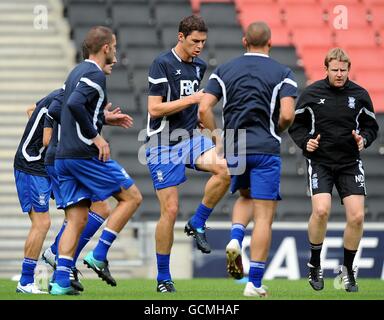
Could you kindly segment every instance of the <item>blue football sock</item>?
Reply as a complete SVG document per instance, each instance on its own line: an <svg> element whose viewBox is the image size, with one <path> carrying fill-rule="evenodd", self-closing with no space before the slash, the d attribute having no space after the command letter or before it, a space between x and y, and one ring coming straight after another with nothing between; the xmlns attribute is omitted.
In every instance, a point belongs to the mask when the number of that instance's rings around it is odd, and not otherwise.
<svg viewBox="0 0 384 320"><path fill-rule="evenodd" d="M157 267L158 271L157 280L158 282L166 280L171 280L170 269L170 254L160 254L156 253L157 261Z"/></svg>
<svg viewBox="0 0 384 320"><path fill-rule="evenodd" d="M197 228L203 228L205 224L213 210L213 208L209 208L204 205L201 203L197 209L195 213L190 220L192 227Z"/></svg>
<svg viewBox="0 0 384 320"><path fill-rule="evenodd" d="M37 260L32 259L24 257L22 265L22 271L20 280L20 284L23 286L27 285L27 284L35 282L34 281L34 271L37 264Z"/></svg>
<svg viewBox="0 0 384 320"><path fill-rule="evenodd" d="M88 216L88 220L87 224L82 233L80 236L79 242L73 259L73 266L75 266L79 255L82 250L85 246L90 240L104 222L106 220L100 216L96 213L89 211Z"/></svg>
<svg viewBox="0 0 384 320"><path fill-rule="evenodd" d="M116 238L118 234L114 231L107 228L105 228L102 233L99 239L98 243L93 252L93 256L96 260L103 261L107 261L106 257L109 249L113 242Z"/></svg>
<svg viewBox="0 0 384 320"><path fill-rule="evenodd" d="M68 287L71 285L70 282L70 276L71 268L73 263L73 259L70 257L63 256L59 256L58 258L56 271L55 274L55 283L59 284L62 287Z"/></svg>
<svg viewBox="0 0 384 320"><path fill-rule="evenodd" d="M265 262L257 261L252 261L250 262L249 277L249 282L252 282L254 286L259 288L262 284L262 280L265 270Z"/></svg>
<svg viewBox="0 0 384 320"><path fill-rule="evenodd" d="M62 234L64 230L67 223L67 222L65 219L61 227L61 228L58 233L53 244L50 246L52 253L56 255L58 250L58 245Z"/></svg>
<svg viewBox="0 0 384 320"><path fill-rule="evenodd" d="M233 225L232 223L231 234L231 239L235 239L239 241L240 247L242 247L242 243L244 238L245 232L245 226L241 224L235 223Z"/></svg>

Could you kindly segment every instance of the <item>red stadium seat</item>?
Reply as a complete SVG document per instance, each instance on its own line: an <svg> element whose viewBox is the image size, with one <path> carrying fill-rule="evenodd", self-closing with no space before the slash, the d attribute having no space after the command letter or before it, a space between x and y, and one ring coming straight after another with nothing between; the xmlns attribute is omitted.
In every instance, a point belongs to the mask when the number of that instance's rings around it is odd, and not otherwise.
<svg viewBox="0 0 384 320"><path fill-rule="evenodd" d="M282 21L282 14L281 9L278 5L273 5L253 3L254 4L250 4L244 5L239 9L239 20L241 24L245 27L251 23L255 21L265 21L270 27L279 26L283 26Z"/></svg>
<svg viewBox="0 0 384 320"><path fill-rule="evenodd" d="M320 5L316 4L300 3L296 4L292 4L283 7L284 13L284 21L288 27L292 28L305 27L324 27L325 25L324 14L324 10Z"/></svg>
<svg viewBox="0 0 384 320"><path fill-rule="evenodd" d="M307 28L296 28L292 30L293 41L298 47L303 46L313 45L318 46L324 46L333 47L333 36L331 30L327 28L315 28L309 27Z"/></svg>
<svg viewBox="0 0 384 320"><path fill-rule="evenodd" d="M203 3L207 3L211 2L215 3L233 3L233 1L231 0L191 0L191 5L193 12L199 12L200 10L200 4Z"/></svg>
<svg viewBox="0 0 384 320"><path fill-rule="evenodd" d="M366 47L364 46L372 47L378 44L378 38L375 31L370 27L360 27L358 28L349 28L346 30L337 30L334 32L335 38L335 44L340 47Z"/></svg>
<svg viewBox="0 0 384 320"><path fill-rule="evenodd" d="M342 1L328 1L326 5L322 5L326 10L328 14L328 22L330 27L334 27L334 21L337 25L339 15L341 14L340 10L336 10L339 5L343 6L348 10L346 11L347 15L346 28L357 27L361 27L368 26L369 22L368 10L365 5L361 4L349 4Z"/></svg>
<svg viewBox="0 0 384 320"><path fill-rule="evenodd" d="M350 57L352 64L352 69L362 69L360 68L369 69L384 69L384 63L383 59L384 55L384 49L379 49L375 47L351 47L349 48L345 48L347 53ZM383 86L384 88L384 81Z"/></svg>
<svg viewBox="0 0 384 320"><path fill-rule="evenodd" d="M383 112L384 112L384 90L380 90L378 91L370 90L369 93L373 103L374 109L376 113Z"/></svg>
<svg viewBox="0 0 384 320"><path fill-rule="evenodd" d="M374 91L384 90L383 79L383 70L358 70L360 71L355 73L356 78L356 82L365 88L369 91L371 90Z"/></svg>
<svg viewBox="0 0 384 320"><path fill-rule="evenodd" d="M377 30L384 28L384 4L382 1L380 4L376 4L368 8L370 9L370 10L372 26Z"/></svg>

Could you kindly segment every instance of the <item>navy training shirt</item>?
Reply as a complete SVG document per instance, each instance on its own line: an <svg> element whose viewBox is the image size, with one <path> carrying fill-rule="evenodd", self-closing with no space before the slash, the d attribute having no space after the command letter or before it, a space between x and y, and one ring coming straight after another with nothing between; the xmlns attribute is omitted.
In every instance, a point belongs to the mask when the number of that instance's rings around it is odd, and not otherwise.
<svg viewBox="0 0 384 320"><path fill-rule="evenodd" d="M36 103L36 107L28 121L14 159L14 168L21 171L34 175L43 176L47 176L47 174L44 165L44 158L46 150L43 144L43 132L45 115L52 100L60 93L61 89L55 90Z"/></svg>
<svg viewBox="0 0 384 320"><path fill-rule="evenodd" d="M264 54L252 53L245 53L244 55L233 59L215 69L212 74L204 91L214 95L219 99L223 98L223 108L224 130L233 129L234 134L232 139L230 131L224 131L225 138L234 140L233 152L226 149L226 153L237 154L266 154L279 155L281 138L277 131L280 107L280 99L287 96L297 97L297 84L294 79L293 71ZM239 148L239 143L237 134L239 129L246 129L246 144Z"/></svg>
<svg viewBox="0 0 384 320"><path fill-rule="evenodd" d="M64 93L63 89L53 100L51 103L45 116L44 128L52 128L52 136L46 151L44 163L47 167L47 165L53 166L54 164L55 157L58 141L58 135L60 130L60 126L61 106L63 101Z"/></svg>
<svg viewBox="0 0 384 320"><path fill-rule="evenodd" d="M149 82L149 96L163 96L163 102L174 101L198 92L202 80L207 67L206 63L201 59L197 57L190 62L182 61L173 49L159 55L154 61L150 67L148 80ZM196 127L198 119L197 115L198 105L194 104L177 113L167 116L152 119L148 113L147 134L147 141L157 143L160 133L165 134L165 139L161 139L161 144L169 145L173 145L180 141L180 139L189 138ZM170 134L177 129L185 129L185 135L181 135L175 139L168 139Z"/></svg>
<svg viewBox="0 0 384 320"><path fill-rule="evenodd" d="M106 91L106 80L105 75L100 67L93 61L87 59L75 67L71 72L65 82L66 83L61 112L61 127L56 154L56 158L84 158L86 159L98 156L99 152L92 140L102 129L104 118L104 109L107 100Z"/></svg>

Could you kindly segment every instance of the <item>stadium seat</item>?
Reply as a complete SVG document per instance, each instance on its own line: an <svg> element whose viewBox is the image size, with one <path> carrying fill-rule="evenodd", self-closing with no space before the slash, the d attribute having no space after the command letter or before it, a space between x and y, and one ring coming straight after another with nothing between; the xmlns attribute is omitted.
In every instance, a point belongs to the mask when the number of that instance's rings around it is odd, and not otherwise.
<svg viewBox="0 0 384 320"><path fill-rule="evenodd" d="M202 3L200 6L200 14L204 20L207 24L209 28L213 29L218 26L231 26L236 27L239 25L235 6L231 3Z"/></svg>
<svg viewBox="0 0 384 320"><path fill-rule="evenodd" d="M78 1L73 1L67 10L68 19L70 23L73 27L82 26L107 25L111 24L110 23L110 18L108 17L106 3L93 3L91 4L87 1L80 0Z"/></svg>
<svg viewBox="0 0 384 320"><path fill-rule="evenodd" d="M322 27L306 27L304 28L294 28L292 31L292 37L294 45L299 46L297 47L312 45L317 46L332 47L334 43L332 30Z"/></svg>
<svg viewBox="0 0 384 320"><path fill-rule="evenodd" d="M382 88L381 90L375 91L370 91L370 95L376 112L384 112L384 91ZM383 130L382 128L381 130Z"/></svg>
<svg viewBox="0 0 384 320"><path fill-rule="evenodd" d="M108 85L110 88L122 90L131 88L130 87L128 81L128 71L126 67L120 64L113 67L113 71L111 75L109 76L108 81Z"/></svg>
<svg viewBox="0 0 384 320"><path fill-rule="evenodd" d="M320 5L307 3L308 4L300 3L295 4L293 3L288 6L283 7L284 14L283 19L284 23L292 30L302 27L316 27L320 28L325 26L324 13L323 9Z"/></svg>
<svg viewBox="0 0 384 320"><path fill-rule="evenodd" d="M257 21L265 21L271 28L275 27L283 27L282 16L282 8L278 5L272 5L265 3L261 3L251 2L249 3L245 3L239 7L239 20L242 25L244 29L251 23Z"/></svg>
<svg viewBox="0 0 384 320"><path fill-rule="evenodd" d="M138 47L128 47L125 52L128 64L134 67L146 67L148 68L152 63L154 59L159 53L159 48L157 47L144 47L146 48Z"/></svg>
<svg viewBox="0 0 384 320"><path fill-rule="evenodd" d="M378 45L378 40L375 31L370 27L358 27L353 28L351 27L346 30L335 30L334 37L335 45L343 48L350 47L367 47L365 46L372 47Z"/></svg>
<svg viewBox="0 0 384 320"><path fill-rule="evenodd" d="M123 112L130 114L133 112L137 112L140 111L136 96L134 92L135 91L130 90L126 88L121 90L110 87L108 82L107 81L108 91L108 101L112 103L113 107L116 106L120 107Z"/></svg>
<svg viewBox="0 0 384 320"><path fill-rule="evenodd" d="M348 29L352 27L355 28L368 26L369 20L368 12L366 6L360 3L348 3L335 0L331 1L326 1L322 4L328 14L328 23L331 28L339 24L339 17L343 18L345 17L342 15L344 8L348 11L345 11L345 15L347 23L345 27Z"/></svg>
<svg viewBox="0 0 384 320"><path fill-rule="evenodd" d="M270 52L270 56L275 59L279 62L292 68L298 67L297 62L297 57L295 49L293 46L288 47L286 46L273 46Z"/></svg>
<svg viewBox="0 0 384 320"><path fill-rule="evenodd" d="M161 27L167 26L171 26L177 31L179 23L181 19L188 16L192 14L192 10L190 6L189 6L184 3L173 2L171 3L164 3L155 7L155 15L156 23Z"/></svg>
<svg viewBox="0 0 384 320"><path fill-rule="evenodd" d="M169 27L162 27L161 30L161 37L162 47L166 50L167 50L173 47L177 44L178 38L178 29L173 26Z"/></svg>
<svg viewBox="0 0 384 320"><path fill-rule="evenodd" d="M377 70L378 69L382 69L384 66L384 62L382 58L384 55L384 50L380 48L372 47L368 48L366 46L362 47L352 47L346 48L347 53L350 57L352 64L352 69L360 69L360 68Z"/></svg>
<svg viewBox="0 0 384 320"><path fill-rule="evenodd" d="M360 70L359 72L355 73L356 77L356 82L365 88L369 88L371 90L378 90L383 89L383 70L365 70L367 71Z"/></svg>
<svg viewBox="0 0 384 320"><path fill-rule="evenodd" d="M115 28L122 25L133 25L139 28L141 26L151 25L154 23L149 4L141 1L139 2L117 3L112 6L111 10L112 14L112 23Z"/></svg>
<svg viewBox="0 0 384 320"><path fill-rule="evenodd" d="M380 3L372 4L372 6L370 6L371 22L375 30L379 30L384 28L384 3L381 1Z"/></svg>
<svg viewBox="0 0 384 320"><path fill-rule="evenodd" d="M132 77L131 82L132 80L133 86L138 92L140 92L147 91L148 87L148 67L135 67L133 70Z"/></svg>
<svg viewBox="0 0 384 320"><path fill-rule="evenodd" d="M243 33L239 25L238 27L217 26L209 30L208 34L208 38L207 42L208 42L210 46L233 47L242 48L242 41Z"/></svg>
<svg viewBox="0 0 384 320"><path fill-rule="evenodd" d="M118 35L118 41L120 42L121 48L127 48L131 46L133 47L158 46L159 44L159 37L157 28L148 26L147 27L141 26L143 27L138 28L134 26L124 26L119 28Z"/></svg>

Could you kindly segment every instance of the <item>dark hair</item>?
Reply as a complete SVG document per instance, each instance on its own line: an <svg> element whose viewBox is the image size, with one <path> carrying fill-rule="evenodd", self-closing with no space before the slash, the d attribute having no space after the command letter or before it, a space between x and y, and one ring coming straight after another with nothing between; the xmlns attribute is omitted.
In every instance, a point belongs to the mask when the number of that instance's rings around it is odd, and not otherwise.
<svg viewBox="0 0 384 320"><path fill-rule="evenodd" d="M178 32L179 32L183 33L184 37L186 37L192 33L194 31L203 32L207 33L208 29L204 21L201 17L195 15L191 15L191 16L186 17L180 21L179 28Z"/></svg>
<svg viewBox="0 0 384 320"><path fill-rule="evenodd" d="M106 44L108 44L112 43L113 36L113 32L110 28L102 26L95 26L90 29L86 35L83 45L88 52L88 55L98 53L102 47ZM83 54L84 52L84 48L83 49Z"/></svg>
<svg viewBox="0 0 384 320"><path fill-rule="evenodd" d="M82 46L82 55L84 60L89 58L89 52L85 43L85 41L83 41Z"/></svg>
<svg viewBox="0 0 384 320"><path fill-rule="evenodd" d="M271 38L271 31L269 27L266 23L261 21L256 21L258 22L251 23L248 27L246 31L245 36L247 43L247 44L258 48L266 46L268 42Z"/></svg>

